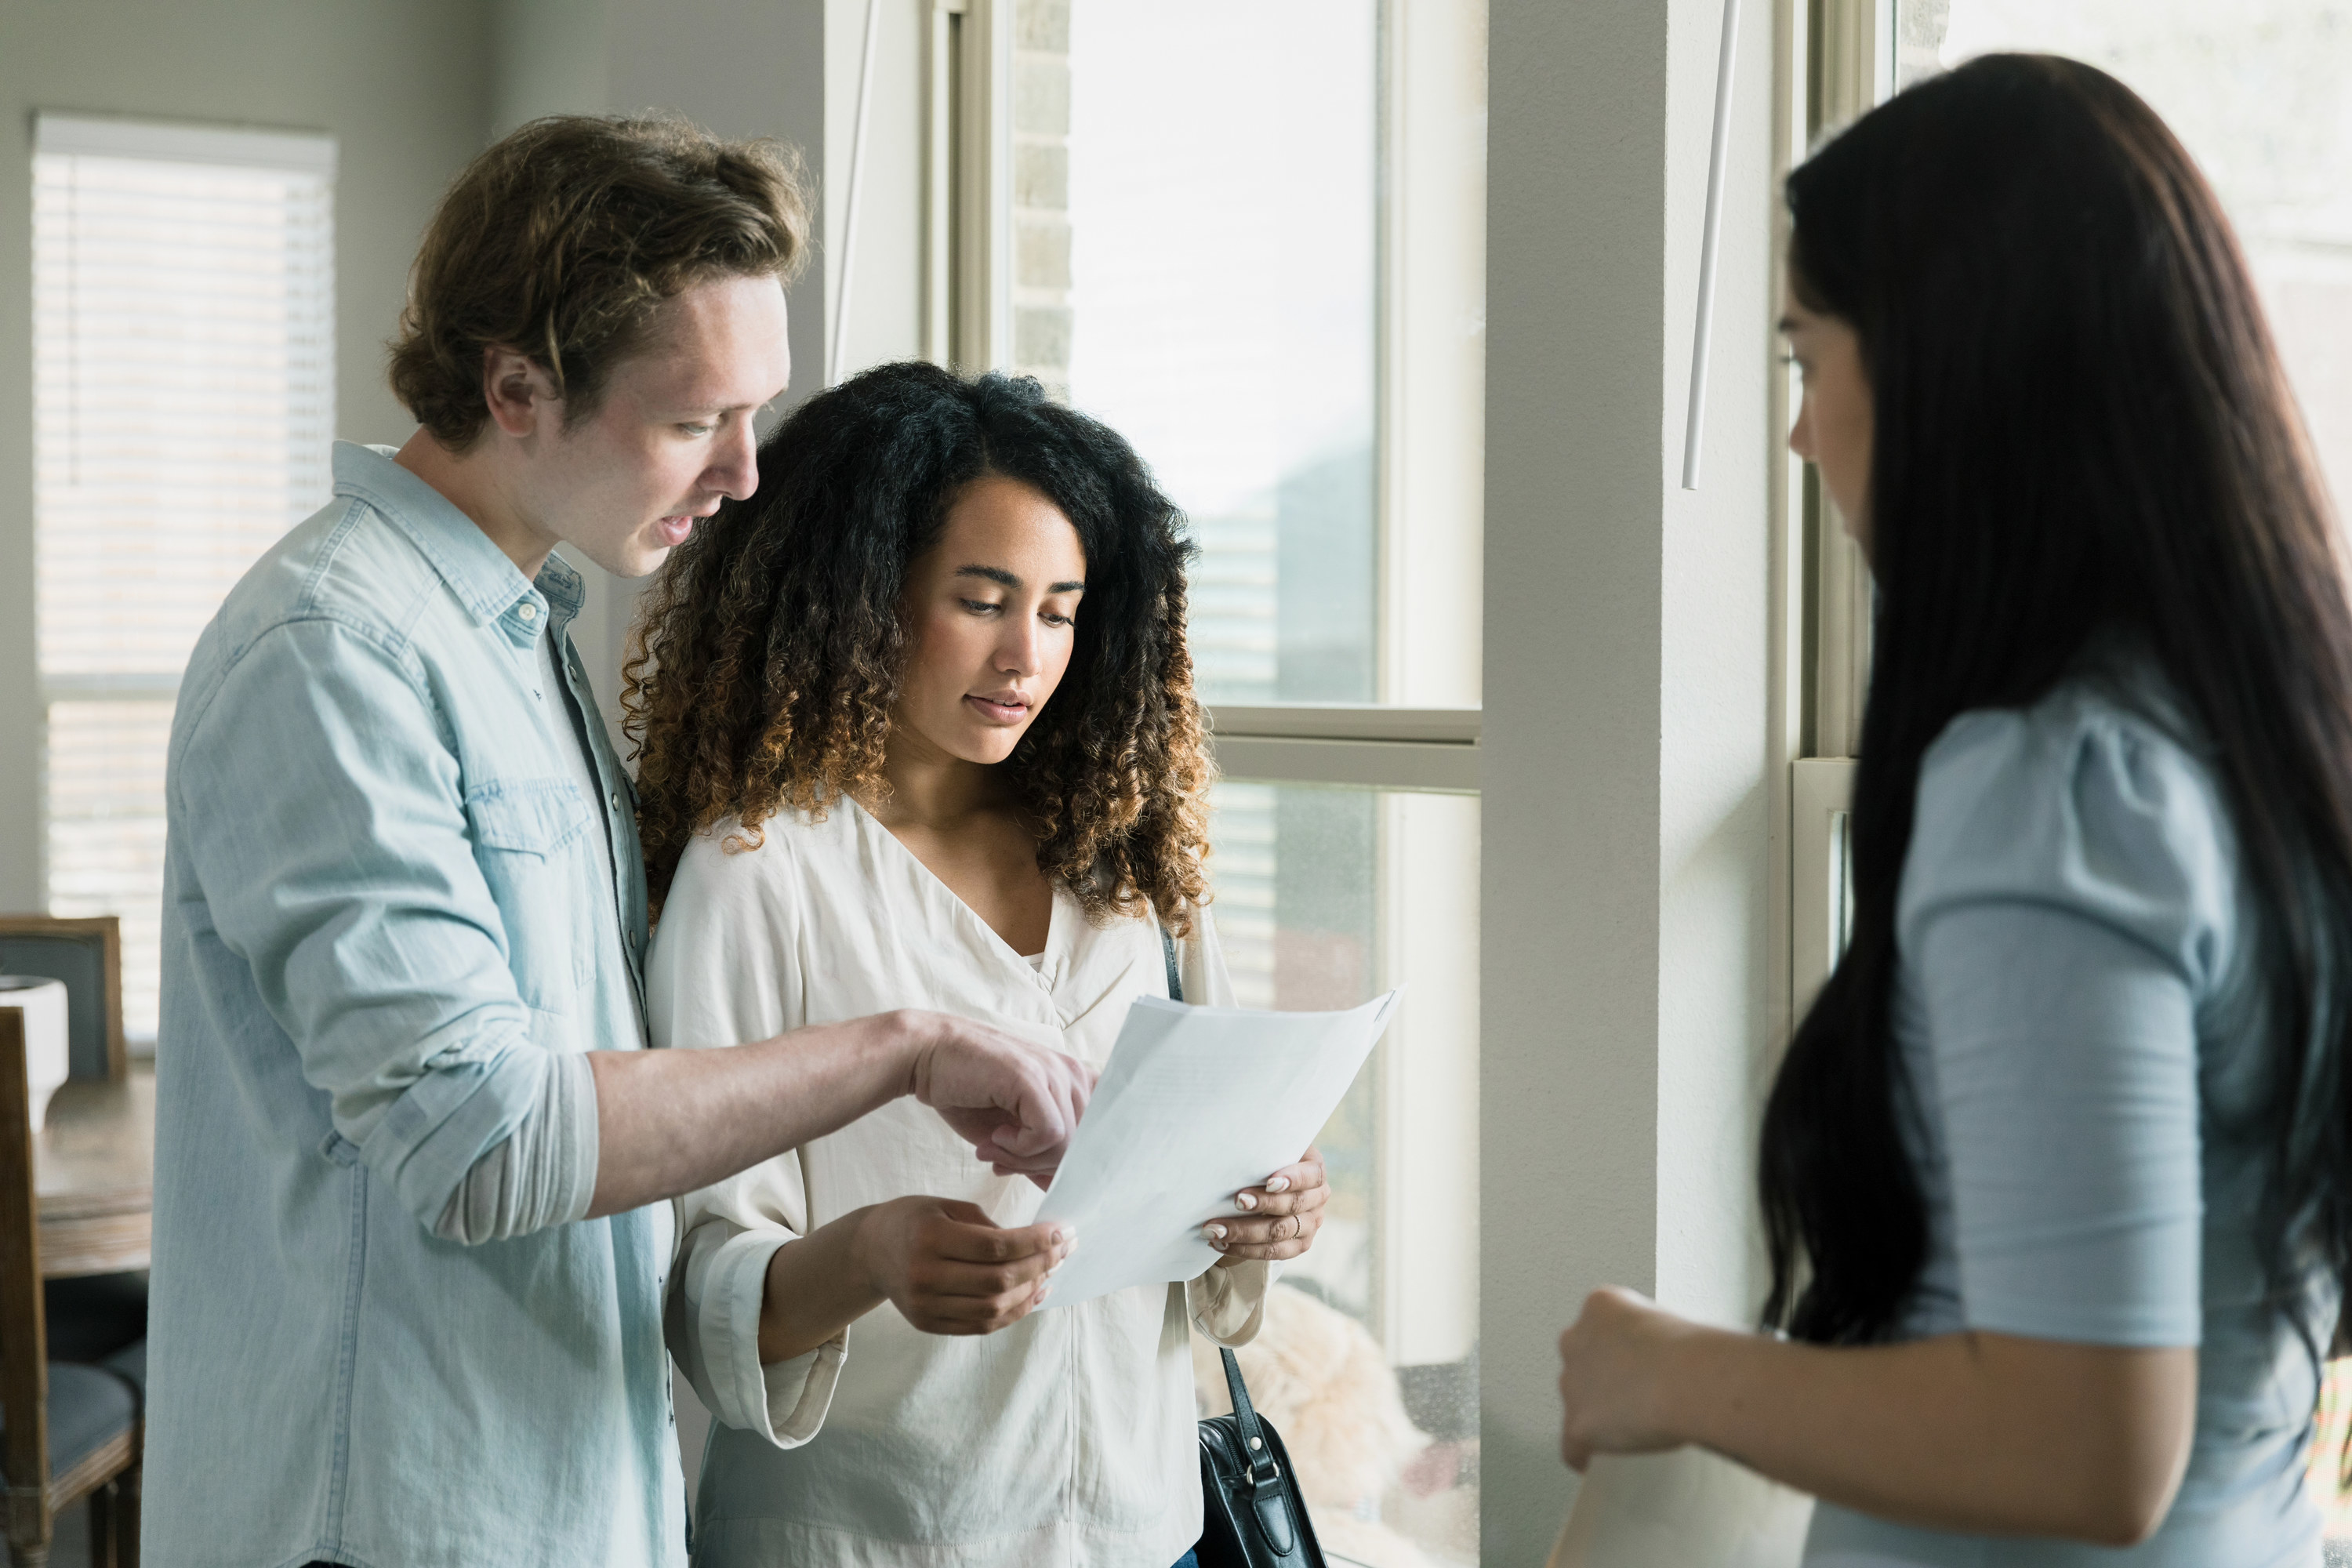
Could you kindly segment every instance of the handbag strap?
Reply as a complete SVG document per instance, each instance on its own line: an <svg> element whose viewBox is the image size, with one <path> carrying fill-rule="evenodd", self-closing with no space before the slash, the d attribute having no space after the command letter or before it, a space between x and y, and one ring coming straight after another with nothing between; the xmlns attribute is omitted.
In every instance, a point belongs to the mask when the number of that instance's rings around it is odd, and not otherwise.
<svg viewBox="0 0 2352 1568"><path fill-rule="evenodd" d="M1163 925L1159 931L1163 949L1168 998L1178 1003L1184 1001L1177 956L1172 939Z"/></svg>
<svg viewBox="0 0 2352 1568"><path fill-rule="evenodd" d="M1233 1350L1223 1346L1219 1347L1237 1426L1248 1460L1255 1490L1262 1497L1279 1485L1279 1471L1266 1443Z"/></svg>
<svg viewBox="0 0 2352 1568"><path fill-rule="evenodd" d="M1234 1351L1220 1345L1220 1352L1237 1425L1249 1463L1254 1490L1262 1498L1279 1485L1279 1470L1266 1444ZM1160 930L1169 999L1182 1002L1182 992L1179 965L1172 939L1163 926Z"/></svg>

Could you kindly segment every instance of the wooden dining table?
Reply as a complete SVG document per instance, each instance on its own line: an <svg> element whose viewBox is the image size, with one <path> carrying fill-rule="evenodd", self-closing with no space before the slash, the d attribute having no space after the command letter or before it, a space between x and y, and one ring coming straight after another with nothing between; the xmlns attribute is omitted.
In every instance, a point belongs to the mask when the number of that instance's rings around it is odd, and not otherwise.
<svg viewBox="0 0 2352 1568"><path fill-rule="evenodd" d="M35 1138L34 1160L40 1271L47 1279L146 1269L151 1253L155 1100L152 1060L133 1060L123 1080L73 1079L59 1087L48 1105L43 1129Z"/></svg>

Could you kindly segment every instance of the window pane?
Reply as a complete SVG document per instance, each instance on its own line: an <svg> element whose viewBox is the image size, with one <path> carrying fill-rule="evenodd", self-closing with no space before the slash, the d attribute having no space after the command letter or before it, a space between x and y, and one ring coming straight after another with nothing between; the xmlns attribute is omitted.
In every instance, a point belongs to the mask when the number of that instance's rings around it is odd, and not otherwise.
<svg viewBox="0 0 2352 1568"><path fill-rule="evenodd" d="M194 639L236 580L286 529L328 499L332 387L331 182L322 172L50 152L33 157L36 644L48 705L47 900L56 914L122 917L126 1034L142 1043L155 1036L164 762L172 704L146 698L179 677ZM61 700L105 694L110 682L142 700Z"/></svg>
<svg viewBox="0 0 2352 1568"><path fill-rule="evenodd" d="M1297 1010L1349 1007L1391 985L1411 987L1395 1022L1319 1139L1334 1193L1314 1249L1285 1270L1282 1286L1334 1310L1378 1346L1394 1385L1335 1384L1328 1396L1361 1405L1325 1415L1357 1434L1346 1452L1321 1453L1285 1433L1328 1551L1372 1565L1477 1561L1477 910L1479 804L1474 797L1225 782L1216 791L1215 920L1243 1004ZM1398 1398L1412 1430L1383 1428L1378 1412L1388 1397Z"/></svg>
<svg viewBox="0 0 2352 1568"><path fill-rule="evenodd" d="M1189 516L1202 553L1192 577L1192 641L1202 695L1212 702L1371 700L1376 696L1374 431L1378 91L1376 0L1201 0L1173 7L1120 0L1023 0L1014 66L1014 363L1128 436Z"/></svg>

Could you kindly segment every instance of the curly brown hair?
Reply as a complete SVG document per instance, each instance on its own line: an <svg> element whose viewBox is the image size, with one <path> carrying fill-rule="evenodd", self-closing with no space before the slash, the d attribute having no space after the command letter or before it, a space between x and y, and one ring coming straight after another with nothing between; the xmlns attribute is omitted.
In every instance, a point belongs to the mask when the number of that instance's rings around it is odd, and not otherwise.
<svg viewBox="0 0 2352 1568"><path fill-rule="evenodd" d="M1096 421L1047 401L1035 382L991 374L969 381L928 363L877 367L805 403L762 445L756 493L723 508L675 552L647 595L624 669L625 731L636 744L640 823L650 896L656 913L690 838L732 816L743 846L757 845L761 823L782 809L820 815L845 792L873 799L887 792L881 770L908 643L899 607L911 566L940 537L953 502L973 480L993 474L1034 486L1071 521L1086 553L1087 591L1066 676L1004 764L1016 800L1037 830L1040 870L1076 896L1094 921L1154 910L1174 934L1191 931L1192 909L1205 901L1206 795L1213 775L1185 636L1187 542L1183 520L1124 438Z"/></svg>
<svg viewBox="0 0 2352 1568"><path fill-rule="evenodd" d="M639 347L660 303L699 283L730 277L793 277L808 249L808 214L795 152L776 141L725 142L671 114L637 117L554 116L527 123L481 153L456 178L430 224L411 270L408 296L390 353L389 381L404 405L444 447L462 452L475 442L488 416L482 384L484 351L497 346L526 353L550 376L564 404L567 427L595 413L613 367Z"/></svg>

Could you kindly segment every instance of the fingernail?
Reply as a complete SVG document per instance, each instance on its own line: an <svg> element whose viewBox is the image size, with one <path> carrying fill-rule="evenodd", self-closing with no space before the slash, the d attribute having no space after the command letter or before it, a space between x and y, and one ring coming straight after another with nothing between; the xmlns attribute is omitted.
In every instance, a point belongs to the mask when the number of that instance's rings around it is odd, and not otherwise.
<svg viewBox="0 0 2352 1568"><path fill-rule="evenodd" d="M1227 1234L1224 1226L1212 1222L1204 1226L1204 1230L1212 1244L1221 1243Z"/></svg>
<svg viewBox="0 0 2352 1568"><path fill-rule="evenodd" d="M1052 1245L1060 1246L1065 1242L1066 1233L1061 1229L1057 1228L1052 1234L1050 1239Z"/></svg>
<svg viewBox="0 0 2352 1568"><path fill-rule="evenodd" d="M1052 1285L1050 1280L1041 1287L1034 1300L1039 1303L1044 1302L1050 1295L1052 1291Z"/></svg>
<svg viewBox="0 0 2352 1568"><path fill-rule="evenodd" d="M1276 1176L1267 1181L1265 1184L1266 1190L1270 1193L1280 1193L1287 1190L1290 1184L1287 1178L1283 1176Z"/></svg>
<svg viewBox="0 0 2352 1568"><path fill-rule="evenodd" d="M1237 1210L1247 1212L1254 1210L1257 1205L1257 1200L1254 1194L1245 1191L1236 1194L1234 1201Z"/></svg>

